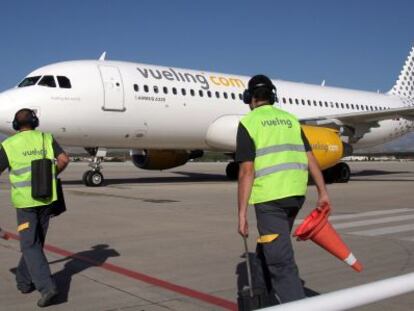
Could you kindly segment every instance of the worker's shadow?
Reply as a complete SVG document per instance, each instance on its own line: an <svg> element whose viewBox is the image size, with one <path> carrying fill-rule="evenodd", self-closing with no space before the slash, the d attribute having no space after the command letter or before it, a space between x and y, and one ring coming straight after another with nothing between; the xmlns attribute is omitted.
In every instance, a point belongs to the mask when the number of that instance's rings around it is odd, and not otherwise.
<svg viewBox="0 0 414 311"><path fill-rule="evenodd" d="M55 304L59 304L67 302L70 290L72 279L74 275L82 272L92 267L98 267L105 263L108 258L120 256L120 254L115 250L111 248L106 244L97 244L99 245L92 246L90 250L85 250L64 258L49 262L50 265L58 263L65 262L63 269L55 273L53 277L59 290L59 294L54 303Z"/></svg>
<svg viewBox="0 0 414 311"><path fill-rule="evenodd" d="M266 306L270 306L274 305L279 304L271 289L270 274L265 264L265 260L263 254L262 255L258 249L257 253L249 252L249 258L251 270L253 288L259 292L264 293L265 296L264 299ZM237 281L237 285L238 293L245 291L249 288L249 283L248 278L247 267L245 259L245 255L244 254L240 257L244 259L237 265L236 269ZM303 284L306 297L311 297L316 296L321 294L305 286L305 281L301 280Z"/></svg>

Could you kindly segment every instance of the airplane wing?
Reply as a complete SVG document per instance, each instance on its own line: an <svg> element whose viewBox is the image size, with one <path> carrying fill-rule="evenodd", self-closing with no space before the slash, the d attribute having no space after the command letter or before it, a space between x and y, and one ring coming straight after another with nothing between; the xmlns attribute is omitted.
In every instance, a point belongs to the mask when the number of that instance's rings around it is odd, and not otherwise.
<svg viewBox="0 0 414 311"><path fill-rule="evenodd" d="M340 129L345 136L349 136L352 140L354 142L358 141L365 134L369 132L371 128L374 128L379 126L378 122L385 120L404 118L411 121L414 121L414 107L404 107L402 108L397 108L385 110L352 113L331 115L314 118L308 118L300 119L301 123L305 124L329 127L333 128Z"/></svg>

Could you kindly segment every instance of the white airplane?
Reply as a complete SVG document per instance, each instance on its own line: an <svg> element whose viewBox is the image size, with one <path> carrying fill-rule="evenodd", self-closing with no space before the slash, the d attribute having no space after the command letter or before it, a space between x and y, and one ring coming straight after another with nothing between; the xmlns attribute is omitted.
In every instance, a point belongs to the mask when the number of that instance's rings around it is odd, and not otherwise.
<svg viewBox="0 0 414 311"><path fill-rule="evenodd" d="M90 165L93 169L84 173L83 180L87 186L100 186L103 182L101 161L109 148L129 148L133 164L142 169L166 169L185 164L190 159L201 156L204 150L218 151L234 156L237 129L240 118L249 112L249 107L242 102L242 94L250 77L117 61L106 61L104 53L99 60L87 60L63 62L42 67L32 72L17 86L0 94L0 131L9 134L13 133L11 122L17 110L27 107L35 110L40 118L40 129L52 133L62 145L84 147L94 159ZM278 99L275 105L298 116L321 168L325 169L325 177L331 180L345 182L349 180L350 170L340 159L351 154L353 149L381 144L397 138L414 129L414 49L413 47L396 83L388 93L384 94L324 86L324 81L321 86L275 80ZM226 170L228 178L237 178L238 165L231 161Z"/></svg>

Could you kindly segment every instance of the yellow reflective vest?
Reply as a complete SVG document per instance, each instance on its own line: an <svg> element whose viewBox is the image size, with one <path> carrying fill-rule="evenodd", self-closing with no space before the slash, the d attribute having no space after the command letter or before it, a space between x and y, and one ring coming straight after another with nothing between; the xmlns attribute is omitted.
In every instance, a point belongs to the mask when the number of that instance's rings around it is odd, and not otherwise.
<svg viewBox="0 0 414 311"><path fill-rule="evenodd" d="M34 130L20 132L6 139L2 144L8 158L10 169L9 176L11 187L11 199L12 203L15 208L25 208L42 206L47 205L57 200L56 187L56 180L53 178L53 192L52 197L45 199L36 199L32 198L31 176L31 163L33 160L42 159L45 153L45 157L52 160L54 159L53 142L53 138L51 134L41 132ZM55 177L55 166L53 164L52 173Z"/></svg>
<svg viewBox="0 0 414 311"><path fill-rule="evenodd" d="M296 117L282 110L275 108L270 105L263 105L255 109L241 119L241 123L246 129L249 135L254 142L256 155L254 161L255 177L251 195L249 201L250 205L295 196L302 196L306 194L308 178L308 161L303 141L301 135L301 127Z"/></svg>

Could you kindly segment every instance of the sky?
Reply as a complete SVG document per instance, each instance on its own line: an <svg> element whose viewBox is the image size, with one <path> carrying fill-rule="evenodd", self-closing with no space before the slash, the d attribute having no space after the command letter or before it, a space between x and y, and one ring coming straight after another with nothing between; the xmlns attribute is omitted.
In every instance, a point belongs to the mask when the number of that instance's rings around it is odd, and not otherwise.
<svg viewBox="0 0 414 311"><path fill-rule="evenodd" d="M231 1L217 0L201 1L167 0L163 1L101 0L65 1L53 0L2 0L0 6L0 37L2 41L0 52L0 91L13 87L32 70L49 63L79 59L96 59L106 50L108 59L129 61L237 74L251 75L263 73L277 79L318 84L325 79L327 85L366 90L386 92L392 87L414 42L414 1L410 0L334 0L295 0Z"/></svg>

